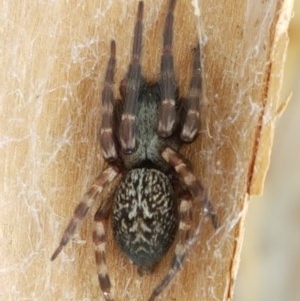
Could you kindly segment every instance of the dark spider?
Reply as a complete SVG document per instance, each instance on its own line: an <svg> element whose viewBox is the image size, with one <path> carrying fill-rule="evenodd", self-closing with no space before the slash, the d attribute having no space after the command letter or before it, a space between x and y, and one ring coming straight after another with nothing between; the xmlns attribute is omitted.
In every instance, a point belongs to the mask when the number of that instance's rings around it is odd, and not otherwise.
<svg viewBox="0 0 300 301"><path fill-rule="evenodd" d="M172 243L178 231L178 239L173 260L169 271L153 291L149 300L154 300L168 284L180 268L187 251L187 243L192 237L190 229L192 221L192 198L201 203L205 214L210 217L215 228L217 227L215 212L202 187L178 151L183 142L193 142L199 130L199 104L202 86L200 55L200 47L195 48L193 70L188 96L184 99L178 99L173 63L172 45L173 35L173 13L176 0L170 0L163 35L163 53L161 57L161 69L159 83L148 84L141 75L140 57L142 48L143 12L143 1L139 2L134 34L132 57L127 76L123 81L121 87L122 105L115 103L112 90L116 59L116 48L115 41L111 41L111 53L107 68L102 96L103 119L100 134L100 141L104 158L110 164L97 178L76 208L59 244L50 260L54 260L74 234L92 205L98 200L103 188L121 174L123 177L114 195L114 200L106 199L100 206L94 217L95 227L93 234L99 283L106 301L114 300L111 290L111 284L106 265L106 241L105 226L110 216L115 239L120 247L138 267L140 272L149 271L161 260Z"/></svg>

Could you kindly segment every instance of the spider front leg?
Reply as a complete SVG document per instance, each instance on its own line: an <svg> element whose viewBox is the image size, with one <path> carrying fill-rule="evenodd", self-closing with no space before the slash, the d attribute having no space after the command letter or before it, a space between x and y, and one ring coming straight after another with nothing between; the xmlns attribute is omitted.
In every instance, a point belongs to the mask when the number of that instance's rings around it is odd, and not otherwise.
<svg viewBox="0 0 300 301"><path fill-rule="evenodd" d="M141 79L141 68L140 61L142 46L143 15L143 9L144 5L142 1L140 1L138 6L137 19L135 26L134 35L132 54L131 62L129 68L127 76L125 80L126 84L126 88L124 106L124 110L121 117L121 121L119 131L120 141L123 152L129 153L133 152L136 146L136 134L135 130L136 124L136 119L135 115L136 111L136 107L140 85Z"/></svg>
<svg viewBox="0 0 300 301"><path fill-rule="evenodd" d="M113 89L112 89L115 70L116 58L115 59L116 53L116 46L115 41L111 41L111 51L110 58L108 62L102 94L102 111L103 109L102 123L100 131L100 142L104 158L109 161L113 161L117 159L117 152L115 143L112 123L113 115Z"/></svg>
<svg viewBox="0 0 300 301"><path fill-rule="evenodd" d="M161 74L160 85L162 98L162 102L159 111L158 133L162 137L167 137L171 136L174 130L175 122L176 118L175 101L175 93L176 87L174 71L172 47L173 47L173 28L174 10L176 2L175 0L170 0L169 5L168 13L165 22L163 37L163 53L161 57Z"/></svg>
<svg viewBox="0 0 300 301"><path fill-rule="evenodd" d="M179 226L178 241L175 248L175 254L172 260L171 266L168 272L165 276L159 283L152 292L151 296L149 301L153 301L168 285L172 280L176 274L180 269L185 256L188 250L189 246L189 241L191 233L190 232L192 221L192 202L190 198L185 198L181 200L179 210Z"/></svg>
<svg viewBox="0 0 300 301"><path fill-rule="evenodd" d="M106 169L97 177L89 190L83 197L79 204L75 208L73 216L70 221L64 232L59 245L51 257L52 262L56 258L63 248L69 241L74 235L76 231L79 227L83 219L95 201L97 201L103 189L106 185L114 180L119 173L118 167L111 166Z"/></svg>
<svg viewBox="0 0 300 301"><path fill-rule="evenodd" d="M209 200L202 186L190 169L188 168L186 164L181 157L181 155L177 153L173 150L167 146L162 153L162 157L173 167L179 176L180 180L186 185L193 198L199 201L203 209L205 215L209 216L215 229L219 228L218 227L218 223L216 215L213 206Z"/></svg>
<svg viewBox="0 0 300 301"><path fill-rule="evenodd" d="M106 261L106 235L105 228L110 212L113 203L111 199L109 198L101 205L94 216L95 228L93 232L93 240L95 248L95 257L96 261L98 278L99 284L104 296L106 301L112 301L114 300L113 296L111 292L111 282L109 277L108 272Z"/></svg>
<svg viewBox="0 0 300 301"><path fill-rule="evenodd" d="M192 77L190 83L187 99L183 100L186 111L185 119L183 125L180 136L181 139L186 142L190 142L194 140L195 136L198 134L200 126L199 117L199 98L201 98L202 90L202 76L200 56L200 44L195 48L194 55L193 70Z"/></svg>

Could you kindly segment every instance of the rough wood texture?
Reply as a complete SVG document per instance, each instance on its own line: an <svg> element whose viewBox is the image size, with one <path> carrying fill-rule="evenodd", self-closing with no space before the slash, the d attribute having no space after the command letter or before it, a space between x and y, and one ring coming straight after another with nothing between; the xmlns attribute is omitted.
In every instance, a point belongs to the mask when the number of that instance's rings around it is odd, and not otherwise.
<svg viewBox="0 0 300 301"><path fill-rule="evenodd" d="M1 70L1 184L1 255L0 296L7 300L98 300L100 295L95 269L91 232L93 211L84 223L78 240L66 249L53 264L49 259L76 204L96 174L103 169L97 138L101 112L99 97L111 38L117 42L117 72L115 90L118 94L118 84L125 74L128 66L137 1L85 1L76 3L50 2L35 3L12 1L3 6ZM184 153L192 162L195 172L201 179L220 216L221 226L216 233L208 223L204 223L200 237L188 256L183 269L160 300L231 300L243 235L243 224L249 196L262 192L272 144L274 123L280 107L280 91L288 39L287 32L293 0L261 1L223 1L178 1L175 14L175 64L178 82L182 95L186 94L192 57L191 49L196 45L198 32L201 27L203 57L206 89L206 98L202 106L202 130L197 142L185 148ZM168 269L171 251L152 275L140 277L136 270L118 250L114 242L110 240L108 262L117 300L146 300L154 286ZM158 77L163 24L166 11L166 1L151 0L145 3L145 18L143 68L146 78L153 81ZM201 4L201 18L195 17L192 3Z"/></svg>

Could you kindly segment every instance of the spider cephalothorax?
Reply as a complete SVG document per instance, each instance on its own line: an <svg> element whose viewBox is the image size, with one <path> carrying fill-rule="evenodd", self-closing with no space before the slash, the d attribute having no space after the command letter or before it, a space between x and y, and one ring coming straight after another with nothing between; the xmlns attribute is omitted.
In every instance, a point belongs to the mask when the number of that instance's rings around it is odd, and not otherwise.
<svg viewBox="0 0 300 301"><path fill-rule="evenodd" d="M111 41L111 53L107 68L102 95L102 105L103 115L100 133L100 141L104 157L109 165L96 179L75 210L74 214L65 231L58 247L52 256L53 261L74 234L83 219L106 185L120 175L123 177L112 198L104 199L94 217L95 227L93 234L99 283L106 301L114 300L111 290L111 284L106 265L106 234L105 227L110 217L114 236L120 247L138 267L140 271L152 271L154 266L162 259L178 232L177 243L170 270L154 290L149 300L153 300L167 285L180 267L188 248L186 247L193 238L190 230L192 219L192 200L199 202L203 208L204 214L209 215L215 228L217 225L215 212L202 187L178 151L182 143L194 141L199 129L199 106L202 84L201 80L200 47L196 47L194 54L193 71L187 98L178 98L173 63L172 45L173 35L173 14L176 0L170 0L164 29L160 76L158 83L150 84L142 77L140 62L142 46L143 12L143 1L139 2L134 34L132 57L127 75L122 83L121 93L123 100L121 105L114 100L112 88L116 61L116 41Z"/></svg>

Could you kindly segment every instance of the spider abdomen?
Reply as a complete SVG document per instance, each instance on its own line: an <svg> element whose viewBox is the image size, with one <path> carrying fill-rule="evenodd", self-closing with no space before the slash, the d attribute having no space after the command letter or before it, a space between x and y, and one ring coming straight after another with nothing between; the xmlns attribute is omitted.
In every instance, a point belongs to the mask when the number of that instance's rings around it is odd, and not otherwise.
<svg viewBox="0 0 300 301"><path fill-rule="evenodd" d="M121 248L136 265L143 270L150 270L163 256L173 241L178 226L177 209L176 201L173 194L173 189L167 176L156 169L138 168L128 172L116 192L112 212L112 226L114 235Z"/></svg>

